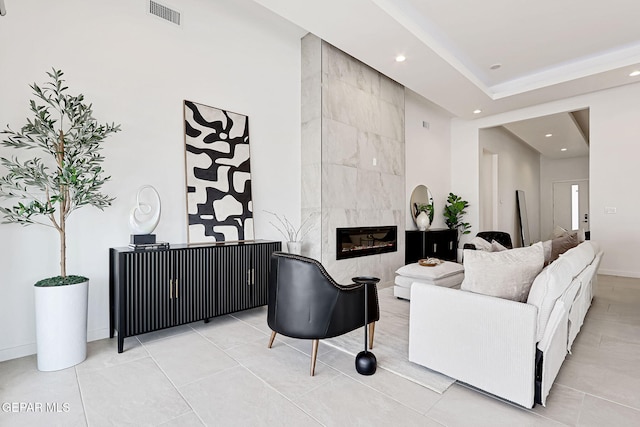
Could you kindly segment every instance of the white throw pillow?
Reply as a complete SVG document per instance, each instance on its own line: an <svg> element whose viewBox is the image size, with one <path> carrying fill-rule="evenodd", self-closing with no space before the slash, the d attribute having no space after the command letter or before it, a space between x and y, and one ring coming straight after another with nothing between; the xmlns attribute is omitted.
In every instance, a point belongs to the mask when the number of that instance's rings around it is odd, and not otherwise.
<svg viewBox="0 0 640 427"><path fill-rule="evenodd" d="M548 240L552 240L556 238L563 237L569 234L569 231L560 226L556 225L553 230L551 235Z"/></svg>
<svg viewBox="0 0 640 427"><path fill-rule="evenodd" d="M570 233L565 236L554 239L552 241L551 262L555 261L558 257L560 255L579 244L577 234L575 233Z"/></svg>
<svg viewBox="0 0 640 427"><path fill-rule="evenodd" d="M475 245L476 250L480 250L490 252L492 251L492 243L480 237L476 236L469 242L468 243Z"/></svg>
<svg viewBox="0 0 640 427"><path fill-rule="evenodd" d="M465 277L460 288L464 290L504 298L516 301L526 301L532 283L544 266L544 252L541 241L531 246L498 252L473 251L469 250L464 251L464 265Z"/></svg>
<svg viewBox="0 0 640 427"><path fill-rule="evenodd" d="M509 249L495 240L492 240L491 245L491 252L499 252L504 251Z"/></svg>
<svg viewBox="0 0 640 427"><path fill-rule="evenodd" d="M545 266L549 264L551 262L552 244L552 240L547 240L542 242L543 246L544 254L544 260Z"/></svg>

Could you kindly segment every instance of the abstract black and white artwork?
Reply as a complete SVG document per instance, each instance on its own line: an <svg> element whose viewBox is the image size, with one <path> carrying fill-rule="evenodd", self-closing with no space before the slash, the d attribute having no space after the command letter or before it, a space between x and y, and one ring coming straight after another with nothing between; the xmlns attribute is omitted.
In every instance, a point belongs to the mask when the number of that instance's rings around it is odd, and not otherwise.
<svg viewBox="0 0 640 427"><path fill-rule="evenodd" d="M247 116L184 100L185 152L187 196L188 243L203 243L215 241L225 241L252 240L254 236L251 187L249 136L249 125Z"/></svg>

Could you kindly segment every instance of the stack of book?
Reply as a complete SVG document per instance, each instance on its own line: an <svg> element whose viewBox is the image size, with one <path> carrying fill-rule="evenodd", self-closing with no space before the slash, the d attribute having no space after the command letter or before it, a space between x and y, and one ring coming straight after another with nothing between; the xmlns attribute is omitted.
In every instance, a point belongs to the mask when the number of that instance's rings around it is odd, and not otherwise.
<svg viewBox="0 0 640 427"><path fill-rule="evenodd" d="M128 246L133 249L138 250L150 250L169 249L169 246L170 247L168 242L157 242L153 243L149 243L141 244L130 243Z"/></svg>

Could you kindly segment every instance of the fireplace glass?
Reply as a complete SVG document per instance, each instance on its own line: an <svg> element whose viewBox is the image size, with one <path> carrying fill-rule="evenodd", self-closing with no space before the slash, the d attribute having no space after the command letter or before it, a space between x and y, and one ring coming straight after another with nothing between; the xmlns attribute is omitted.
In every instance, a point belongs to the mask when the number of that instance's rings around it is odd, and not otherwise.
<svg viewBox="0 0 640 427"><path fill-rule="evenodd" d="M379 226L375 227L364 227L338 228L336 232L336 239L337 245L336 259L343 259L397 251L397 226Z"/></svg>

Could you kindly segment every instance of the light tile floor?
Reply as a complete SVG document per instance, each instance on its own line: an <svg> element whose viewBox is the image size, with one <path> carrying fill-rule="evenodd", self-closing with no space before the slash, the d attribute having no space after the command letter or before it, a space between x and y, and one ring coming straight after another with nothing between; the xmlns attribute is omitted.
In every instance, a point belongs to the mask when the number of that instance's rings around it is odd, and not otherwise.
<svg viewBox="0 0 640 427"><path fill-rule="evenodd" d="M267 350L268 332L265 309L261 308L214 319L208 324L196 323L126 339L124 353L118 354L115 340L106 339L89 343L87 360L76 367L56 372L37 372L35 355L0 363L0 426L240 426L273 425L296 426L412 425L425 426L640 426L640 279L600 276L595 298L572 354L568 356L553 387L546 407L536 406L531 410L523 409L457 383L441 395L381 369L369 378L355 373L353 357L321 343L315 377L308 376L310 343L279 337L271 350ZM22 409L11 405L20 403L33 405Z"/></svg>

